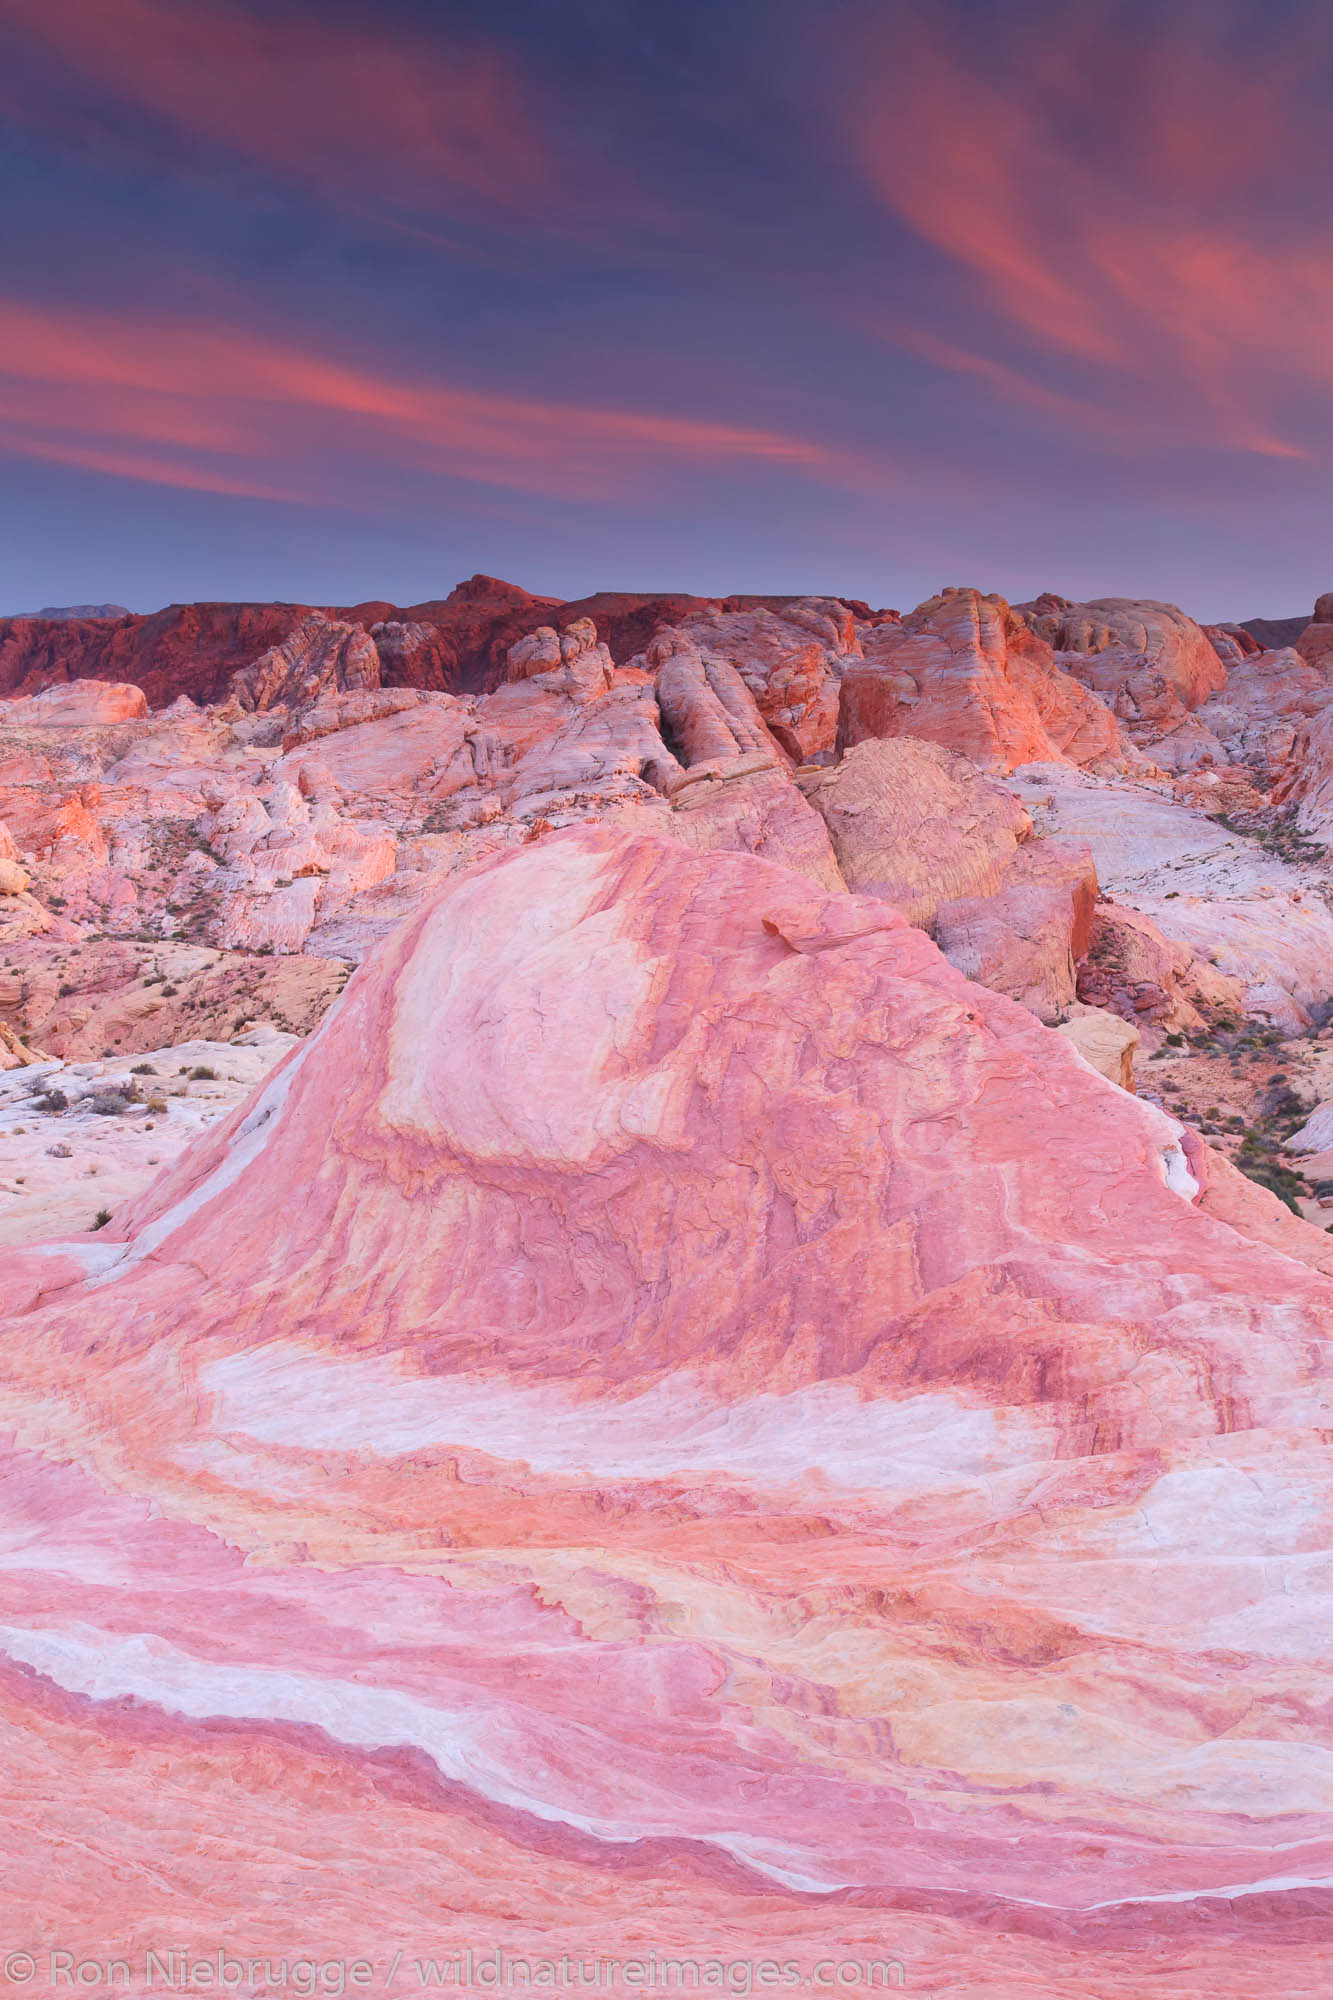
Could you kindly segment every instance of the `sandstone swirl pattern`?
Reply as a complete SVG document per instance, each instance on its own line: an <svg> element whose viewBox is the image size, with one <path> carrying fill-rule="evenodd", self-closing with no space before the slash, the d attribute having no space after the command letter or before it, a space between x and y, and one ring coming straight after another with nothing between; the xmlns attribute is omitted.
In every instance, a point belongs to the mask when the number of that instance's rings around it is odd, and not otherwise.
<svg viewBox="0 0 1333 2000"><path fill-rule="evenodd" d="M101 1236L6 1256L0 1380L6 1935L91 1953L317 1946L325 1957L440 1955L468 1944L816 1960L897 1956L913 1991L1003 1995L1304 1993L1333 1909L1329 1507L1331 1283L1206 1215L1174 1124L1105 1081L1018 1005L967 982L888 904L840 894L757 858L593 827L555 834L439 889L366 960L321 1029Z"/></svg>

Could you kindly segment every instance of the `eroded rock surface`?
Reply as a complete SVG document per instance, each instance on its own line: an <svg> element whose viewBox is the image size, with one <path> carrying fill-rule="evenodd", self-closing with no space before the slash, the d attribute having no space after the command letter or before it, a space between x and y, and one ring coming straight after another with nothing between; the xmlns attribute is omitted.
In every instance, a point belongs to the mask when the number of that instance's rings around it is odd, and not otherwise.
<svg viewBox="0 0 1333 2000"><path fill-rule="evenodd" d="M1330 1280L1306 1260L1328 1240L1282 1211L1219 1216L1206 1156L1167 1114L1113 1086L1023 1008L966 980L896 910L736 852L691 856L670 838L593 826L555 832L442 884L370 956L325 1024L98 1233L5 1256L0 1526L19 1555L0 1580L8 1824L25 1827L1 1891L7 1917L47 1922L77 1957L158 1948L165 1904L174 1948L205 1958L221 1922L262 1953L317 1908L320 1958L388 1964L417 1937L445 1962L494 1922L514 1956L550 1943L739 1959L899 1960L905 1983L1025 1996L1115 1990L1150 1962L1183 1995L1298 1990L1325 1932L1332 1838L1323 1552L1330 1528Z"/></svg>
<svg viewBox="0 0 1333 2000"><path fill-rule="evenodd" d="M1032 838L1032 824L1026 810L1008 789L983 777L967 759L936 744L907 737L869 738L852 747L837 766L801 773L800 786L827 824L842 874L849 889L892 903L913 923L929 929L941 903L967 895L995 894L1022 841Z"/></svg>
<svg viewBox="0 0 1333 2000"><path fill-rule="evenodd" d="M1322 619L1291 649L1163 607L944 592L905 616L831 598L614 597L563 605L484 576L421 606L176 607L169 615L0 625L0 871L0 1695L7 1735L4 1935L55 1937L78 1958L173 1944L203 1958L224 1938L289 1955L313 1908L325 1959L449 1958L491 1932L518 1946L747 1959L901 1961L906 1987L1021 1996L1143 1990L1144 1967L1182 1996L1303 1991L1326 1930L1332 1844L1322 1556L1329 1534L1333 1033Z"/></svg>
<svg viewBox="0 0 1333 2000"><path fill-rule="evenodd" d="M1129 750L1113 713L1056 662L1050 647L999 596L969 589L948 589L899 621L882 623L863 636L863 662L848 665L842 677L837 746L843 750L868 737L903 735L920 736L963 754L980 768L1004 773L1030 761L1056 758L1080 765L1124 767Z"/></svg>

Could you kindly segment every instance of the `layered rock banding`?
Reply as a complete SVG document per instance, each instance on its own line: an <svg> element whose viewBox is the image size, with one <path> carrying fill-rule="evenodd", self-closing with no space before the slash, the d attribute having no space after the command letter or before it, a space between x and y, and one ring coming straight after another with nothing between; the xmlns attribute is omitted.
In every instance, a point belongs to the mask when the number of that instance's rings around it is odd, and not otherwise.
<svg viewBox="0 0 1333 2000"><path fill-rule="evenodd" d="M1101 1077L1022 1008L963 979L897 911L740 854L691 858L661 835L571 828L436 889L366 963L326 1025L106 1231L8 1258L2 1395L17 1437L0 1494L10 1523L43 1523L3 1590L7 1717L26 1747L8 1773L11 1824L25 1800L43 1801L6 1891L83 1956L101 1939L141 1964L168 1899L175 1947L202 1956L216 1924L257 1953L318 1905L322 1956L388 1963L407 1938L442 1960L494 1925L511 1956L567 1939L625 1959L636 1936L678 1953L800 1960L898 1959L926 1991L961 1960L982 1992L1048 1993L1074 1955L1091 1991L1169 1953L1179 1991L1207 1991L1221 1945L1197 1912L1225 1908L1225 1939L1277 1985L1312 1948L1328 1891L1304 1887L1287 1908L1272 1876L1318 1883L1330 1866L1316 1548L1328 1391L1326 1278L1206 1214L1177 1126ZM68 1837L96 1812L98 1843Z"/></svg>
<svg viewBox="0 0 1333 2000"><path fill-rule="evenodd" d="M1319 638L1287 653L1160 606L943 593L904 617L825 599L548 601L478 578L435 606L201 608L166 625L175 663L124 671L149 621L103 620L105 676L26 667L0 712L0 1533L0 1694L7 1726L5 1936L141 1968L169 1913L173 1950L290 1956L313 1908L322 1960L414 1969L484 1945L534 1962L580 1948L623 1964L642 1953L726 1962L899 1966L908 1988L986 1993L1306 1991L1328 1928L1333 1849L1321 1552L1328 1536L1332 1253L1314 1181L1298 1203L1256 1179L1257 1123L1178 1108L1191 1065L1248 1090L1293 1163L1331 1154L1330 916L1319 742L1328 711ZM66 670L94 655L72 618Z"/></svg>

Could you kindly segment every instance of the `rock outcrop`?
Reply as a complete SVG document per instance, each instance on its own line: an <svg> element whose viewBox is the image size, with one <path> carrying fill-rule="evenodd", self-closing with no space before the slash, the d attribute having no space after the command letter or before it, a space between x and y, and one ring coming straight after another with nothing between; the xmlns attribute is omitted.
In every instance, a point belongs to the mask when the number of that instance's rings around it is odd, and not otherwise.
<svg viewBox="0 0 1333 2000"><path fill-rule="evenodd" d="M1305 1034L1327 1011L1333 979L1333 916L1322 892L1322 866L1309 860L1291 859L1171 796L1161 787L1104 778L1053 764L1026 768L1013 781L1038 830L1078 840L1092 848L1099 884L1117 902L1151 919L1164 935L1240 988L1240 1011L1260 1017L1286 1033ZM1083 997L1100 1004L1114 1004L1091 991Z"/></svg>
<svg viewBox="0 0 1333 2000"><path fill-rule="evenodd" d="M1150 753L1155 763L1174 770L1186 770L1203 761L1222 761L1216 740L1192 712L1225 685L1226 666L1206 631L1175 606L1151 601L1105 599L1079 604L1048 594L1020 608L1033 631L1050 644L1060 665L1111 707L1132 741Z"/></svg>
<svg viewBox="0 0 1333 2000"><path fill-rule="evenodd" d="M51 685L84 679L133 683L142 689L151 708L161 708L184 693L196 701L223 700L232 675L268 648L284 640L309 608L295 605L194 603L117 621L56 617L0 619L0 697L37 692Z"/></svg>
<svg viewBox="0 0 1333 2000"><path fill-rule="evenodd" d="M232 678L231 695L243 710L265 712L276 707L297 708L313 703L331 693L378 688L380 681L380 656L373 638L360 626L334 620L314 611L302 619L282 643L270 649Z"/></svg>
<svg viewBox="0 0 1333 2000"><path fill-rule="evenodd" d="M800 773L799 784L828 826L838 864L849 889L892 903L913 924L930 930L940 904L963 896L992 896L1033 827L1024 806L1008 790L982 776L969 761L933 742L899 737L865 739L851 748L837 766Z"/></svg>
<svg viewBox="0 0 1333 2000"><path fill-rule="evenodd" d="M1298 737L1311 717L1317 717L1333 695L1333 653L1322 668L1311 664L1291 648L1246 657L1231 667L1225 689L1201 706L1194 721L1209 731L1216 745L1215 761L1244 766L1265 789L1280 781L1293 764Z"/></svg>
<svg viewBox="0 0 1333 2000"><path fill-rule="evenodd" d="M968 896L940 904L932 931L945 957L970 979L1016 1000L1046 1022L1061 1020L1076 998L1077 963L1087 951L1097 890L1096 869L1087 846L1043 838L1020 848L992 896Z"/></svg>
<svg viewBox="0 0 1333 2000"><path fill-rule="evenodd" d="M4 822L0 820L0 898L22 898L28 890L30 877L20 860L18 847Z"/></svg>
<svg viewBox="0 0 1333 2000"><path fill-rule="evenodd" d="M1185 943L1168 939L1155 922L1141 911L1105 900L1092 911L1087 948L1077 975L1079 999L1142 1027L1151 1026L1169 1032L1193 1032L1216 1023L1239 1020L1246 1010L1241 982L1222 974L1208 959L1200 959Z"/></svg>
<svg viewBox="0 0 1333 2000"><path fill-rule="evenodd" d="M950 961L978 982L1021 1001L1046 1021L1055 1021L1075 1000L1076 963L1087 950L1091 915L1097 892L1095 868L1087 848L1059 841L1032 841L1032 822L1018 798L963 759L933 743L901 738L867 740L853 747L836 768L801 773L802 788L824 817L848 888L884 899L935 938Z"/></svg>
<svg viewBox="0 0 1333 2000"><path fill-rule="evenodd" d="M127 683L110 683L91 679L65 683L57 683L32 696L7 702L2 709L6 726L40 728L56 726L74 728L96 727L142 718L149 712L145 696L141 688Z"/></svg>
<svg viewBox="0 0 1333 2000"><path fill-rule="evenodd" d="M1311 620L1294 641L1295 650L1311 665L1323 671L1333 670L1333 594L1325 594L1316 601Z"/></svg>
<svg viewBox="0 0 1333 2000"><path fill-rule="evenodd" d="M788 758L764 722L754 696L728 658L700 651L674 627L659 635L648 650L664 741L677 767L666 769L661 785L673 808L670 832L684 844L701 851L730 850L756 854L795 869L831 891L845 888L825 826L792 781Z"/></svg>
<svg viewBox="0 0 1333 2000"><path fill-rule="evenodd" d="M1328 1152L1333 1149L1333 1100L1327 1100L1315 1106L1303 1123L1286 1142L1289 1149L1296 1154Z"/></svg>
<svg viewBox="0 0 1333 2000"><path fill-rule="evenodd" d="M26 1045L9 1025L0 1019L0 1070L7 1070L27 1068L43 1061L43 1053Z"/></svg>
<svg viewBox="0 0 1333 2000"><path fill-rule="evenodd" d="M1225 685L1225 667L1205 630L1174 605L1152 601L1107 598L1076 604L1049 594L1019 608L1034 632L1049 643L1071 671L1113 702L1128 687L1135 705L1147 700L1147 692L1157 680L1165 684L1186 710L1192 710ZM1145 694L1135 692L1141 683Z"/></svg>
<svg viewBox="0 0 1333 2000"><path fill-rule="evenodd" d="M1069 1040L1091 1067L1121 1088L1131 1093L1135 1090L1134 1056L1142 1041L1138 1029L1118 1015L1097 1007L1076 1002L1070 1010L1069 1017L1057 1025L1057 1031Z"/></svg>
<svg viewBox="0 0 1333 2000"><path fill-rule="evenodd" d="M1290 750L1276 780L1272 795L1274 804L1293 810L1297 821L1306 832L1328 843L1333 842L1333 702L1319 709L1293 733ZM1333 649L1324 657L1333 671Z"/></svg>
<svg viewBox="0 0 1333 2000"><path fill-rule="evenodd" d="M1127 748L1113 714L1057 664L1049 646L1000 597L969 589L948 589L900 621L884 622L862 635L863 661L849 662L842 675L837 743L840 752L867 738L905 734L936 742L965 756L983 770L1006 772L1031 761L1058 759L1081 765L1125 767Z"/></svg>
<svg viewBox="0 0 1333 2000"><path fill-rule="evenodd" d="M922 1991L960 1983L1021 1999L1129 1990L1300 1992L1327 1933L1329 1689L1323 1602L1333 1404L1325 1237L1240 1204L1235 1228L1210 1211L1207 1153L1162 1112L1114 1087L1023 1009L966 981L895 911L753 859L595 827L556 832L433 892L370 957L325 1025L100 1231L4 1257L0 1529L15 1555L0 1577L10 1823L25 1827L4 1882L5 1914L85 1961L165 1949L188 1954L277 1955L319 1910L318 1962L388 1968L400 1952L450 1966L491 1922L507 1959L586 1954L787 1962L817 1988L816 1966L897 1962Z"/></svg>
<svg viewBox="0 0 1333 2000"><path fill-rule="evenodd" d="M798 763L832 754L836 740L842 675L849 663L862 658L861 642L853 609L837 599L808 598L791 601L777 610L726 611L719 607L697 613L673 628L700 651L729 660L753 695L769 731Z"/></svg>

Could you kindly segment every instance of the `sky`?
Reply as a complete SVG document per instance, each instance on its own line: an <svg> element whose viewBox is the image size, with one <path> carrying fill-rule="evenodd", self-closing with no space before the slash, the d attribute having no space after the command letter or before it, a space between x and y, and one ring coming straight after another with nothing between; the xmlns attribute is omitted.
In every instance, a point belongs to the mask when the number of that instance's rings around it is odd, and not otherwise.
<svg viewBox="0 0 1333 2000"><path fill-rule="evenodd" d="M107 599L141 610L195 598L419 602L479 570L566 598L598 589L831 593L904 609L951 582L1005 593L1166 598L1207 619L1297 615L1333 584L1333 13L1323 0L1058 0L0 0L0 612Z"/></svg>

